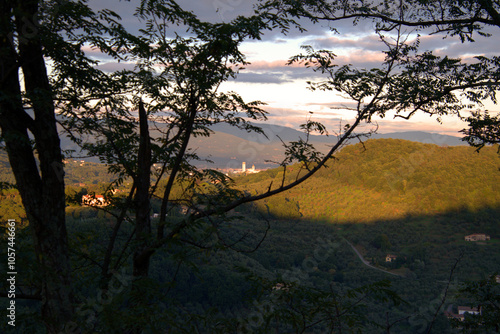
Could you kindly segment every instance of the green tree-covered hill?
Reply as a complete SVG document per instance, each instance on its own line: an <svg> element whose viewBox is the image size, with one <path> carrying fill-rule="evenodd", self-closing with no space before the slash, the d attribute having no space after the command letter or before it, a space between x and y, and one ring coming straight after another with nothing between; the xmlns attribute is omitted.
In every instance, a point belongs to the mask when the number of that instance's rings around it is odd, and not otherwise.
<svg viewBox="0 0 500 334"><path fill-rule="evenodd" d="M479 153L469 146L446 147L397 139L371 139L362 144L349 145L342 149L330 163L327 168L322 169L310 179L294 189L281 195L270 198L257 204L259 208L281 218L300 218L336 223L377 221L387 219L396 219L409 215L424 215L437 214L458 209L477 210L487 207L498 207L500 203L500 161L496 147L485 147ZM68 160L65 166L65 178L68 187L83 187L98 192L96 185L109 183L113 177L107 173L107 167L101 164ZM283 173L281 169L277 168L256 174L236 178L237 183L244 189L251 192L262 192L268 189L272 181L274 187L282 181ZM0 157L0 182L15 183L6 158L3 153ZM287 171L287 178L294 178L299 167L298 165ZM11 198L15 193L8 193Z"/></svg>
<svg viewBox="0 0 500 334"><path fill-rule="evenodd" d="M431 321L440 302L455 261L462 254L462 258L453 276L452 288L435 324L437 333L454 333L442 312L468 303L455 292L463 281L483 279L500 270L498 253L500 198L500 163L496 147L486 147L478 153L469 147L446 147L392 139L376 139L360 144L346 146L329 165L293 191L261 202L236 209L235 219L222 227L220 236L230 245L235 244L237 249L250 250L266 235L256 252L247 253L190 248L180 260L165 250L154 263L151 271L172 303L193 314L205 314L207 309L218 308L217 318L239 320L246 319L249 314L262 316L271 311L279 313L289 307L279 299L271 308L268 294L257 298L253 293L253 283L246 278L248 270L257 278L257 288L263 283L271 292L276 281L294 285L296 289L285 291L294 300L304 303L299 294L335 290L343 297L364 285L387 279L391 280L391 289L407 303L400 307L368 299L360 311L368 320L361 319L357 326L363 325L367 333L378 329L370 321L384 325L387 314L392 319L407 319L398 323L391 332L396 333L422 332ZM82 257L75 255L73 261L85 263L87 257L98 258L104 253L101 238L110 232L109 218L101 211L73 205L66 210L70 239L78 245L84 241L79 238L89 232L93 239L91 246L82 246ZM65 165L67 194L97 191L112 179L104 165L70 160ZM237 185L249 192L262 192L281 183L283 172L279 169L272 169L256 174L236 177ZM4 189L0 194L0 217L20 219L24 216L19 195L15 189ZM76 271L87 296L97 295L89 277L99 274L95 268ZM488 233L492 240L484 243L467 243L463 237L472 233ZM27 276L36 281L36 273L28 270L32 254L23 253L26 258L18 259ZM360 261L346 240L356 247L371 264L392 274L368 267ZM6 160L0 160L2 181L12 182ZM108 319L122 319L128 316L116 317L114 303L104 311L114 315ZM389 253L397 255L397 261L387 264L384 258ZM303 311L315 311L308 303L294 306ZM299 168L297 164L285 177L294 178ZM319 324L316 332L324 332L326 325ZM249 328L261 324L248 321ZM267 222L272 229L266 231Z"/></svg>
<svg viewBox="0 0 500 334"><path fill-rule="evenodd" d="M260 203L261 208L269 209L271 213L278 217L300 216L306 219L313 219L336 223L357 222L366 222L403 217L409 215L436 214L459 209L477 210L486 207L495 207L500 205L500 160L495 147L486 147L478 153L473 148L465 146L445 147L395 139L367 140L364 144L348 145L329 163L329 167L321 170L311 178L291 191ZM275 169L237 180L245 190L261 192L267 190L272 181L274 185L279 184L284 174L281 169ZM286 176L292 178L299 165Z"/></svg>

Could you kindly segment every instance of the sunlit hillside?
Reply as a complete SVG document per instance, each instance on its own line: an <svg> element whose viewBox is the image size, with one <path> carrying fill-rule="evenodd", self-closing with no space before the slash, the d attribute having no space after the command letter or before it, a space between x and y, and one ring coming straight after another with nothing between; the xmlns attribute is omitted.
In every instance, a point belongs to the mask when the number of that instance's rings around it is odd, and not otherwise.
<svg viewBox="0 0 500 334"><path fill-rule="evenodd" d="M306 219L313 219L337 223L354 222L368 222L378 220L399 218L408 215L433 214L459 209L477 210L486 207L500 206L500 161L497 148L491 147L484 148L478 153L472 148L467 146L445 147L393 139L376 139L345 147L327 167L299 186L284 194L260 203L262 209L265 203L271 213L277 216L300 216ZM264 192L273 180L273 187L280 183L284 173L277 168L258 175L237 179L245 190ZM290 174L290 180L299 166Z"/></svg>

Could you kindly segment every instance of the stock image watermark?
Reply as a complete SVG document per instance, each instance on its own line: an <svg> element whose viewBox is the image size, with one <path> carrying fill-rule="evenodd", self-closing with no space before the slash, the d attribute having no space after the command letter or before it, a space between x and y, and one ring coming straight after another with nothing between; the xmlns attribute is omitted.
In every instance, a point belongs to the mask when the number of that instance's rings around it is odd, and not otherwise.
<svg viewBox="0 0 500 334"><path fill-rule="evenodd" d="M128 286L132 283L133 277L122 268L121 272L117 271L113 273L107 290L99 290L95 297L90 297L79 305L76 310L76 315L81 319L86 319L83 323L70 322L65 325L64 331L58 334L74 334L81 333L83 328L93 331L98 321L98 314L102 312L105 306L111 304L114 298L124 290Z"/></svg>
<svg viewBox="0 0 500 334"><path fill-rule="evenodd" d="M229 13L233 13L237 7L238 7L243 4L243 0L214 0L212 4L214 8L219 16L219 18L223 20L226 19L225 15Z"/></svg>
<svg viewBox="0 0 500 334"><path fill-rule="evenodd" d="M401 190L406 191L408 180L426 161L432 157L432 151L428 150L421 150L410 153L407 157L399 157L399 165L395 173L385 172L385 177L389 186L393 190ZM444 145L446 140L444 136L433 133L422 143L440 146Z"/></svg>
<svg viewBox="0 0 500 334"><path fill-rule="evenodd" d="M7 223L7 278L8 286L7 297L9 302L7 309L7 322L9 326L16 327L16 280L17 275L16 260L16 221L13 219L9 219Z"/></svg>
<svg viewBox="0 0 500 334"><path fill-rule="evenodd" d="M435 297L432 301L430 301L428 306L420 306L417 313L408 318L408 322L412 329L412 333L423 333L428 332L429 327L435 320L436 315L441 312L448 310L452 307L455 301L454 296L457 292L460 286L459 281L455 278L453 282L449 282L449 286L443 289L440 294Z"/></svg>
<svg viewBox="0 0 500 334"><path fill-rule="evenodd" d="M242 325L238 333L249 332L254 331L263 325L267 316L275 311L276 307L279 303L279 299L278 294L274 293L282 289L286 291L289 283L299 285L304 281L308 281L310 272L313 272L320 262L327 260L331 255L335 254L336 250L341 246L340 242L328 238L326 239L319 237L316 240L317 244L313 252L312 257L305 258L302 262L300 266L287 270L283 274L283 278L287 283L279 283L273 288L273 292L265 300L253 302L254 310L245 316L238 316L238 322Z"/></svg>

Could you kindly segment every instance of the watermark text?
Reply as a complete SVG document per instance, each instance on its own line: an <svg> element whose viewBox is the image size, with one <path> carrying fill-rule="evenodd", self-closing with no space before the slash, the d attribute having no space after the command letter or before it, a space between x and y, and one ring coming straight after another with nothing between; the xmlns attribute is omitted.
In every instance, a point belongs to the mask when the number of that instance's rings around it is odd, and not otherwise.
<svg viewBox="0 0 500 334"><path fill-rule="evenodd" d="M16 223L14 219L9 219L7 223L7 274L8 290L7 295L9 302L7 310L8 325L15 327L16 315L16 302L15 298L16 288L16 278L17 274L16 267L16 251L15 247L16 239Z"/></svg>

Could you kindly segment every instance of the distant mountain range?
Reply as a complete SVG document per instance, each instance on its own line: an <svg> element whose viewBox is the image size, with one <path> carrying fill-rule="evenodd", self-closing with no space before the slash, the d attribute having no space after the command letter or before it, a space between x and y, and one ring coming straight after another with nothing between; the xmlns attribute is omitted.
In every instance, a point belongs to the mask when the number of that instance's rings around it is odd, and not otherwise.
<svg viewBox="0 0 500 334"><path fill-rule="evenodd" d="M304 133L300 131L291 128L278 125L268 124L259 125L267 135L267 138L263 135L245 132L227 124L221 123L211 127L215 131L233 135L243 139L260 143L267 143L282 140L286 142L296 140L300 137L304 138ZM424 143L430 143L442 146L457 146L466 145L459 137L426 132L422 131L409 131L405 132L397 132L382 134L374 134L369 137L375 139L384 138L401 139ZM332 143L333 136L311 135L309 139L313 142L323 143Z"/></svg>
<svg viewBox="0 0 500 334"><path fill-rule="evenodd" d="M256 168L263 168L273 167L277 165L268 161L280 162L284 158L282 142L296 141L300 138L306 138L304 133L288 127L268 124L260 125L267 137L261 134L248 133L226 124L217 124L211 128L215 133L209 138L197 138L192 140L190 147L196 150L199 156L208 158L213 161L217 168L239 168L244 160L248 166L255 164ZM402 139L417 142L435 144L439 146L454 146L467 145L458 137L418 131L400 132L381 134L373 134L368 138L375 139L385 138ZM310 135L309 141L321 152L326 153L331 145L336 143L337 139L333 136Z"/></svg>
<svg viewBox="0 0 500 334"><path fill-rule="evenodd" d="M210 160L212 162L197 162L196 164L203 167L230 168L241 168L242 162L246 162L248 167L254 166L259 169L274 167L284 158L282 142L296 141L300 138L305 138L305 133L285 126L269 124L259 124L266 135L247 132L223 123L212 126L214 133L211 137L192 138L190 142L190 149L198 154L201 158ZM459 137L416 131L410 132L400 132L381 134L372 134L369 138L375 139L384 138L403 139L418 142L435 144L439 146L453 146L466 145ZM331 145L335 144L337 140L335 136L310 135L309 141L319 151L326 153ZM77 145L62 135L61 142L63 150L74 150L78 152ZM97 158L88 158L84 160L97 162Z"/></svg>
<svg viewBox="0 0 500 334"><path fill-rule="evenodd" d="M466 142L462 141L460 137L439 134L420 131L410 131L408 132L398 132L382 134L376 134L370 137L376 139L382 138L401 139L422 143L435 144L439 146L467 146Z"/></svg>

